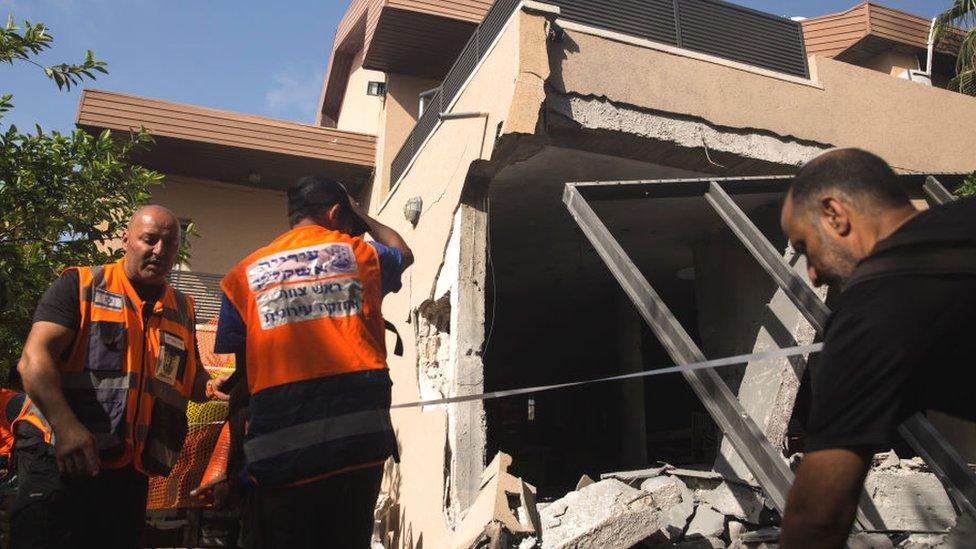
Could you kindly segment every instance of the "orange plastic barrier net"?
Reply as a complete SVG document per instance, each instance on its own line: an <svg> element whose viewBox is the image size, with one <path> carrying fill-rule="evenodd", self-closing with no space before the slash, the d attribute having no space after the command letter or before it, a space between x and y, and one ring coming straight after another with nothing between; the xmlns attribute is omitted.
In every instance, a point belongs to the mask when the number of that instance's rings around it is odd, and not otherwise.
<svg viewBox="0 0 976 549"><path fill-rule="evenodd" d="M188 422L188 433L182 450L169 477L155 477L150 479L147 507L148 510L200 507L208 505L203 501L191 495L191 491L197 488L200 484L228 413L228 407L226 402L211 401L203 404L190 403L187 410ZM234 355L218 355L213 353L216 328L216 318L205 325L198 325L196 335L202 363L212 378L230 374L234 369Z"/></svg>

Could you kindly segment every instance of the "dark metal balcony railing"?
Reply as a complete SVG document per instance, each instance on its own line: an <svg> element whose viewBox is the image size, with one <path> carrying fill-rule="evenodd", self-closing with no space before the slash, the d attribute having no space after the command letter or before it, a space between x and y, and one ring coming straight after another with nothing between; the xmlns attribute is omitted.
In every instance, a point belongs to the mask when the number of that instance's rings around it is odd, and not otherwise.
<svg viewBox="0 0 976 549"><path fill-rule="evenodd" d="M545 0L561 9L560 18L723 58L803 78L809 77L801 25L797 22L719 0ZM439 90L431 99L417 123L391 164L391 182L396 184L436 126L440 114L448 108L460 92L463 84L472 73L520 2L516 0L496 0L444 79Z"/></svg>
<svg viewBox="0 0 976 549"><path fill-rule="evenodd" d="M195 311L198 324L203 324L217 317L219 313L222 293L219 285L224 275L173 270L168 277L173 287L193 297L195 302Z"/></svg>

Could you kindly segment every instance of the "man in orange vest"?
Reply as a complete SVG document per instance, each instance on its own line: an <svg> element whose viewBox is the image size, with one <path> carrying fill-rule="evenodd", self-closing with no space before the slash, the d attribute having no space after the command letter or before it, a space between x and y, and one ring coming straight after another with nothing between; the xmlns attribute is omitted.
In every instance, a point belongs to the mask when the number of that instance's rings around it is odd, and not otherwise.
<svg viewBox="0 0 976 549"><path fill-rule="evenodd" d="M6 388L0 388L0 470L8 470L10 465L10 459L14 443L13 424L22 411L25 406L26 394Z"/></svg>
<svg viewBox="0 0 976 549"><path fill-rule="evenodd" d="M361 212L338 182L306 176L288 191L288 212L292 228L243 260L223 278L224 301L217 330L216 353L238 353L238 368L244 365L250 395L248 428L244 444L246 471L255 484L256 543L263 548L369 548L374 512L385 460L398 454L389 412L392 384L386 364L385 324L380 308L384 294L399 289L401 272L413 262L412 252L399 234ZM366 242L360 236L368 231L376 242Z"/></svg>
<svg viewBox="0 0 976 549"><path fill-rule="evenodd" d="M82 547L139 548L144 521L149 475L167 475L181 449L187 429L186 406L188 400L205 401L209 379L197 358L193 300L167 284L166 277L174 265L181 240L179 221L171 211L160 206L145 206L134 213L122 237L124 257L114 264L68 268L40 299L18 368L29 397L50 424L52 439L18 440L16 447L20 482L18 499L12 514L12 543L14 547Z"/></svg>

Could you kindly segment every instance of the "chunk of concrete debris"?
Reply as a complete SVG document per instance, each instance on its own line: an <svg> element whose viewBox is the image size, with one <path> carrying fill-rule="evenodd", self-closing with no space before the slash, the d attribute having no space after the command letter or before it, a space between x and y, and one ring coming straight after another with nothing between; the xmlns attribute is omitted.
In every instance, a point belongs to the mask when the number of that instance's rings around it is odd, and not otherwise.
<svg viewBox="0 0 976 549"><path fill-rule="evenodd" d="M727 525L728 536L731 542L734 542L739 540L743 534L747 532L746 526L742 523L737 521L729 521Z"/></svg>
<svg viewBox="0 0 976 549"><path fill-rule="evenodd" d="M720 473L710 470L687 469L675 468L671 467L666 469L666 473L669 475L685 478L690 478L706 480L728 480Z"/></svg>
<svg viewBox="0 0 976 549"><path fill-rule="evenodd" d="M696 493L699 500L708 504L723 514L747 522L755 524L759 524L764 507L764 499L759 491L743 485L723 482L712 490L701 490Z"/></svg>
<svg viewBox="0 0 976 549"><path fill-rule="evenodd" d="M849 537L847 547L850 549L893 549L894 545L887 535L875 533L868 533L860 532Z"/></svg>
<svg viewBox="0 0 976 549"><path fill-rule="evenodd" d="M690 495L690 491L682 481L675 477L661 476L648 479L640 484L640 489L645 492L651 494L656 504L663 509L667 509L682 502L683 497L686 493Z"/></svg>
<svg viewBox="0 0 976 549"><path fill-rule="evenodd" d="M520 540L528 536L536 535L539 531L539 515L535 505L535 488L507 472L512 462L512 458L506 454L499 452L483 473L481 481L481 490L471 507L467 510L461 523L452 536L451 547L455 549L468 549L472 547L488 547L502 539L509 540Z"/></svg>
<svg viewBox="0 0 976 549"><path fill-rule="evenodd" d="M919 458L900 460L899 466L880 469L876 468L870 471L864 486L877 507L887 529L894 530L929 532L949 530L956 522L956 512L943 486L936 476L930 472Z"/></svg>
<svg viewBox="0 0 976 549"><path fill-rule="evenodd" d="M695 511L695 498L688 486L678 477L665 477L650 478L641 483L641 490L650 494L655 503L662 511L662 520L661 531L667 539L674 541L680 538L685 529L691 516Z"/></svg>
<svg viewBox="0 0 976 549"><path fill-rule="evenodd" d="M635 488L639 487L644 480L660 476L664 472L674 468L669 465L662 465L657 467L645 469L629 471L606 473L601 475L601 480L612 479L617 479Z"/></svg>
<svg viewBox="0 0 976 549"><path fill-rule="evenodd" d="M594 484L595 482L589 475L583 474L577 484L575 490L579 490L591 484Z"/></svg>
<svg viewBox="0 0 976 549"><path fill-rule="evenodd" d="M724 515L708 505L702 504L698 506L685 534L686 537L693 537L697 536L705 538L721 536L725 530L725 515Z"/></svg>
<svg viewBox="0 0 976 549"><path fill-rule="evenodd" d="M722 539L713 537L707 538L698 538L681 542L673 545L674 548L679 549L726 549L727 545Z"/></svg>
<svg viewBox="0 0 976 549"><path fill-rule="evenodd" d="M744 533L740 537L740 541L745 544L750 544L773 543L778 542L781 531L779 527L770 527Z"/></svg>
<svg viewBox="0 0 976 549"><path fill-rule="evenodd" d="M481 535L472 542L467 549L497 549L520 548L520 536L511 533L500 522L494 521L485 528Z"/></svg>
<svg viewBox="0 0 976 549"><path fill-rule="evenodd" d="M954 546L945 534L911 534L897 546L901 549L929 549L959 547L965 546L957 544Z"/></svg>
<svg viewBox="0 0 976 549"><path fill-rule="evenodd" d="M894 449L888 452L875 457L875 461L879 463L875 466L879 469L885 469L899 467L901 463L901 460Z"/></svg>
<svg viewBox="0 0 976 549"><path fill-rule="evenodd" d="M608 549L627 549L655 533L661 526L661 512L655 504L651 495L631 487L616 479L606 479L570 493L545 508L541 513L543 549L578 549L598 547Z"/></svg>
<svg viewBox="0 0 976 549"><path fill-rule="evenodd" d="M645 480L641 485L641 490L651 495L655 504L663 511L662 522L662 532L666 538L673 541L680 538L694 511L695 507L693 493L679 477L662 476Z"/></svg>

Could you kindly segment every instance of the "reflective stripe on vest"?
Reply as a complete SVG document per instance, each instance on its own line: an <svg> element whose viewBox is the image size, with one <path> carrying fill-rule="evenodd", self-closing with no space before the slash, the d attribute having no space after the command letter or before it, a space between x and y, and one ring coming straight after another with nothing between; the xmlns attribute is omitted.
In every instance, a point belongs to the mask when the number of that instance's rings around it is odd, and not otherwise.
<svg viewBox="0 0 976 549"><path fill-rule="evenodd" d="M251 397L249 408L250 417L244 448L248 472L263 486L282 486L363 464L379 462L397 453L396 440L389 414L392 384L387 370L358 372L304 381L271 388Z"/></svg>
<svg viewBox="0 0 976 549"><path fill-rule="evenodd" d="M384 432L392 429L389 410L371 410L339 416L321 419L280 429L272 433L249 440L244 444L244 453L248 462L256 462L277 457L286 453L307 448L312 445L329 442L357 435Z"/></svg>
<svg viewBox="0 0 976 549"><path fill-rule="evenodd" d="M26 405L12 424L12 428L16 433L17 424L21 422L28 423L35 427L40 433L46 443L53 445L55 441L53 430L37 406L28 398L26 401Z"/></svg>
<svg viewBox="0 0 976 549"><path fill-rule="evenodd" d="M103 391L126 391L131 387L139 385L140 375L135 372L109 372L84 371L80 372L64 372L61 376L62 388L70 390Z"/></svg>
<svg viewBox="0 0 976 549"><path fill-rule="evenodd" d="M131 463L145 474L167 475L180 451L187 431L185 410L197 374L193 306L190 298L166 285L150 311L143 318L142 302L124 273L124 259L110 265L78 268L80 286L82 322L77 340L69 358L61 367L62 385L66 399L77 417L96 437L104 467L113 468Z"/></svg>

